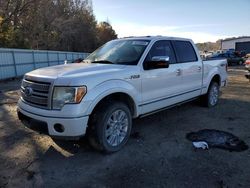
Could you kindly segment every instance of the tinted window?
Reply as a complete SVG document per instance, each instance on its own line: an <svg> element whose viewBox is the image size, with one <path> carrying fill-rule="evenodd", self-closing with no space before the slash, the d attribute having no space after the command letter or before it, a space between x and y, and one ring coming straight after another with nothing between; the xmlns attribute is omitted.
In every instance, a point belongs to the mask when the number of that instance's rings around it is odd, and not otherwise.
<svg viewBox="0 0 250 188"><path fill-rule="evenodd" d="M197 56L193 47L191 43L187 41L174 41L174 46L177 57L178 62L182 63L183 62L190 62L197 61Z"/></svg>
<svg viewBox="0 0 250 188"><path fill-rule="evenodd" d="M151 57L158 56L168 56L170 61L168 62L170 63L174 63L176 62L175 57L175 55L170 42L168 41L158 41L154 43L149 52L146 58L146 61L149 61L153 58Z"/></svg>

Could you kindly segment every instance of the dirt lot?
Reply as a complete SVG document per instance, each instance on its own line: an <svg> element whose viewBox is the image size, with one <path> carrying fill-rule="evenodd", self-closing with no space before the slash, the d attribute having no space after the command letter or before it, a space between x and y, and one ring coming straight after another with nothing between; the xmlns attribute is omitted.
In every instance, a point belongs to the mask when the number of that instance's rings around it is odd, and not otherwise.
<svg viewBox="0 0 250 188"><path fill-rule="evenodd" d="M93 150L84 139L78 142L66 141L54 141L49 137L32 131L24 127L18 120L16 114L16 101L18 97L18 88L20 84L20 80L9 81L0 83L0 187L117 187L240 187L250 187L250 149L243 152L233 152L217 149L202 150L194 151L191 142L185 139L186 133L206 128L210 128L228 131L238 136L250 146L250 84L244 77L244 69L239 67L234 67L229 70L229 84L227 88L223 89L218 106L211 109L201 107L195 102L176 107L142 119L134 120L133 134L124 149L119 152L109 155L104 155Z"/></svg>

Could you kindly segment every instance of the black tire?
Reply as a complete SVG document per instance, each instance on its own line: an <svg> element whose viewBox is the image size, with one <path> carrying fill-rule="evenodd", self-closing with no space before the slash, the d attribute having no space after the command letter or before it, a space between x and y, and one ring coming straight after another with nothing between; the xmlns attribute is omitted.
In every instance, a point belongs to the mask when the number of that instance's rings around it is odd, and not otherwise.
<svg viewBox="0 0 250 188"><path fill-rule="evenodd" d="M213 107L217 105L218 104L219 96L219 86L217 82L211 82L208 90L207 94L203 95L201 99L202 99L202 104L207 107ZM214 93L215 92L217 93Z"/></svg>
<svg viewBox="0 0 250 188"><path fill-rule="evenodd" d="M104 103L100 106L98 108L90 118L90 124L88 130L88 136L89 142L91 146L98 150L106 153L110 153L118 151L126 144L129 138L131 132L132 124L132 118L131 113L128 107L124 103L116 101L111 101ZM127 124L126 133L123 129L122 131L118 128L117 129L118 126L122 127L121 123L118 125L112 125L108 124L109 119L113 117L114 117L114 113L122 113L125 117L126 126ZM117 142L120 142L119 144L115 145L110 144L112 133L109 137L105 134L107 134L108 127L110 128L116 126L116 130L112 130L114 134L119 134L113 137L115 137ZM125 135L123 139L121 138L124 136L118 135L123 131L124 135ZM121 136L118 141L118 136Z"/></svg>

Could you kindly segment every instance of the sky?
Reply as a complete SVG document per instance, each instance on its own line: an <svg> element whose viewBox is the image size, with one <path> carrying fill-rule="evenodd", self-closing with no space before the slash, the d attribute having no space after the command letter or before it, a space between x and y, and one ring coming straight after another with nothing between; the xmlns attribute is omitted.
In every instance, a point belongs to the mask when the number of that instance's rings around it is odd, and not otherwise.
<svg viewBox="0 0 250 188"><path fill-rule="evenodd" d="M167 36L190 38L196 42L214 42L219 39L224 39L229 37L250 36L250 0L92 0L93 8L94 13L98 22L104 21L108 20L118 35L118 37L158 35Z"/></svg>

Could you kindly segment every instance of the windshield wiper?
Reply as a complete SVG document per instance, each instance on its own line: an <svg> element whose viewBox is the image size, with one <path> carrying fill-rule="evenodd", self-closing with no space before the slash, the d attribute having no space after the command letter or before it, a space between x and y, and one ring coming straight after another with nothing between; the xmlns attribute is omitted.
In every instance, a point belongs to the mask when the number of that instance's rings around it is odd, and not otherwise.
<svg viewBox="0 0 250 188"><path fill-rule="evenodd" d="M110 64L115 64L113 62L106 60L100 60L96 61L92 61L91 63L97 63Z"/></svg>

